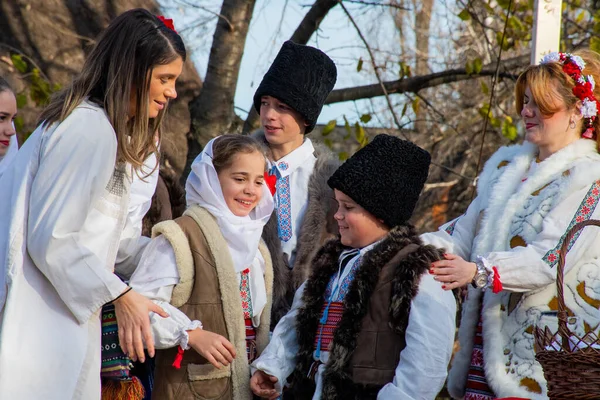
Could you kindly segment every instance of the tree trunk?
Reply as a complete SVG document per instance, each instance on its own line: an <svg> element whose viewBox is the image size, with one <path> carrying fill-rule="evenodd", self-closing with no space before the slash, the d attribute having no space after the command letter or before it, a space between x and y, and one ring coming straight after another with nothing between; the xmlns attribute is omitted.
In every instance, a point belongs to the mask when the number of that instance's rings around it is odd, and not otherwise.
<svg viewBox="0 0 600 400"><path fill-rule="evenodd" d="M317 0L305 16L290 39L292 42L299 44L306 44L312 35L318 28L320 24L327 14L334 6L338 4L338 0ZM248 134L260 126L259 120L259 116L253 104L249 107L250 111L243 127L243 134Z"/></svg>
<svg viewBox="0 0 600 400"><path fill-rule="evenodd" d="M234 110L234 98L247 35L255 4L255 0L224 0L222 6L212 42L206 77L199 96L190 103L191 123L191 129L188 135L188 154L182 180L186 179L189 173L191 164L202 148L210 139L225 133L232 133L232 127L236 117Z"/></svg>
<svg viewBox="0 0 600 400"><path fill-rule="evenodd" d="M416 49L415 66L415 72L417 76L426 75L430 72L428 64L429 54L429 35L431 16L434 0L420 0L414 2L415 10L421 4L415 16ZM414 125L416 132L423 133L427 130L426 111L423 107L418 107L416 114L416 120Z"/></svg>

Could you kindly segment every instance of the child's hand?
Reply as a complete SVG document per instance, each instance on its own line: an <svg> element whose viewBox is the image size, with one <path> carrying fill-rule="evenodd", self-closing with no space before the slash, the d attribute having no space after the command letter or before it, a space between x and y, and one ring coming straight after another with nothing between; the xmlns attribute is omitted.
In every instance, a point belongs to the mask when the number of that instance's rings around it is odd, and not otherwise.
<svg viewBox="0 0 600 400"><path fill-rule="evenodd" d="M266 398L270 400L274 400L280 395L275 389L275 383L279 380L275 377L267 374L261 370L257 370L253 375L250 382L250 387L254 394L262 398Z"/></svg>
<svg viewBox="0 0 600 400"><path fill-rule="evenodd" d="M189 345L201 355L205 358L214 366L219 369L223 366L227 366L232 362L236 355L234 346L224 337L218 334L208 331L200 329L196 329L188 332L189 336Z"/></svg>

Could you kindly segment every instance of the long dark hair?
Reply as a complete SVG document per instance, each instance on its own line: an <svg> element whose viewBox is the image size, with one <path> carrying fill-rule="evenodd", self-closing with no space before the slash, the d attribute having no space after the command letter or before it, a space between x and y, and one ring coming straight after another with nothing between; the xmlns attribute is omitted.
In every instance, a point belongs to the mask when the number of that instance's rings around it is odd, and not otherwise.
<svg viewBox="0 0 600 400"><path fill-rule="evenodd" d="M39 122L47 126L57 122L61 122L86 98L103 107L116 133L118 145L117 156L117 163L128 162L137 170L141 169L144 161L152 153L157 153L156 134L160 134L160 127L166 107L153 119L148 119L148 93L152 72L155 66L168 64L179 57L185 62L186 50L181 37L148 11L143 9L132 9L118 16L99 36L96 44L86 59L82 70L74 79L70 85L53 96L49 104L40 116ZM130 99L133 94L136 100L135 116L131 116L129 111Z"/></svg>

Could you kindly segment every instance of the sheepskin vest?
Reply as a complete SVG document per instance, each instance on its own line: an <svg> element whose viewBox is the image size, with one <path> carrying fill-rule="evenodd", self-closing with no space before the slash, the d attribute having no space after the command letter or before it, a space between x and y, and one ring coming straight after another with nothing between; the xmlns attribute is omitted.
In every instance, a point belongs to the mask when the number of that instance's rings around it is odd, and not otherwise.
<svg viewBox="0 0 600 400"><path fill-rule="evenodd" d="M237 355L232 364L219 370L193 349L185 351L180 369L175 369L172 364L177 354L177 348L156 351L156 375L152 398L158 400L190 400L194 399L249 400L253 398L249 386L250 373L246 352L246 336L239 287L227 245L213 216L200 206L192 206L179 218L174 221L166 221L154 227L153 236L161 234L168 239L174 249L181 282L174 287L171 302L193 320L201 320L204 329L225 336L235 347ZM265 245L261 242L259 249L265 261L265 283L268 301L261 315L260 326L256 328L256 340L258 355L268 343L273 274L270 255Z"/></svg>
<svg viewBox="0 0 600 400"><path fill-rule="evenodd" d="M412 299L417 293L421 276L428 270L432 262L441 259L441 252L433 247L423 245L411 226L400 226L393 229L383 240L364 256L344 301L344 311L330 347L330 356L323 377L322 399L375 399L380 389L393 380L400 357L400 353L405 346L405 333L408 323ZM328 242L316 255L311 276L306 284L303 296L303 306L299 311L296 328L299 346L298 363L292 378L291 394L285 398L302 399L311 399L315 390L315 383L306 377L312 363L315 340L327 285L338 268L338 257L345 248L337 238Z"/></svg>

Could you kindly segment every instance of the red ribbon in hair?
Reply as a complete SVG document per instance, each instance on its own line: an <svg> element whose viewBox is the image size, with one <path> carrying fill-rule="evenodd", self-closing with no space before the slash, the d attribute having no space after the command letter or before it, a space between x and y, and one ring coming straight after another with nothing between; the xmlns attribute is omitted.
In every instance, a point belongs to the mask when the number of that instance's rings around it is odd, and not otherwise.
<svg viewBox="0 0 600 400"><path fill-rule="evenodd" d="M165 17L161 15L156 17L163 22L166 27L177 33L177 32L174 27L173 20Z"/></svg>

